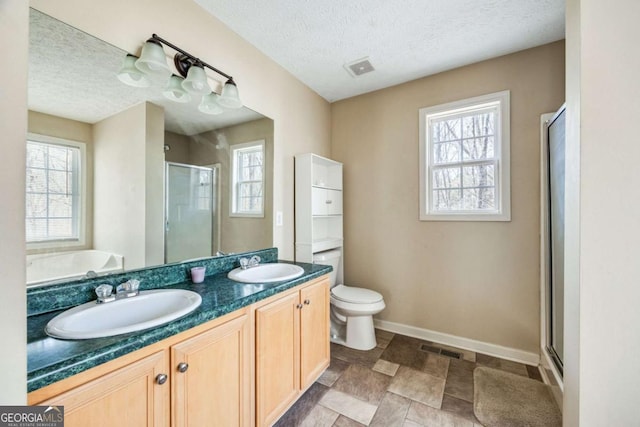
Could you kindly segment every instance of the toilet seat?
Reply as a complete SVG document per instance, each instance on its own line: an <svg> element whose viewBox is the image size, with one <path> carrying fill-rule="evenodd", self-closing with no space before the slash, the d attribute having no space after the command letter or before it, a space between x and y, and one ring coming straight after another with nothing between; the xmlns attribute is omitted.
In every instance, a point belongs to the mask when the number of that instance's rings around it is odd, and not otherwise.
<svg viewBox="0 0 640 427"><path fill-rule="evenodd" d="M351 287L340 284L331 289L331 295L336 299L344 302L358 304L371 304L379 302L383 300L382 295L372 290L363 288Z"/></svg>

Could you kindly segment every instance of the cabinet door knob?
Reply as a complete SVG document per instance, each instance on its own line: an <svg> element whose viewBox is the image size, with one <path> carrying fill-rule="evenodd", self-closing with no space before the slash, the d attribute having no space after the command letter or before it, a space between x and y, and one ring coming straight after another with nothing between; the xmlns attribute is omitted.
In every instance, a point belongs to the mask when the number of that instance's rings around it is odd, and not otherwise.
<svg viewBox="0 0 640 427"><path fill-rule="evenodd" d="M332 204L332 200L326 200L326 202L324 203L328 204Z"/></svg>
<svg viewBox="0 0 640 427"><path fill-rule="evenodd" d="M179 363L177 368L179 372L183 373L187 371L189 366L187 363L183 362L182 362L180 363Z"/></svg>
<svg viewBox="0 0 640 427"><path fill-rule="evenodd" d="M159 374L156 376L156 380L157 384L162 385L167 382L168 376L165 374Z"/></svg>
<svg viewBox="0 0 640 427"><path fill-rule="evenodd" d="M302 309L303 307L303 305L301 304L297 304L296 307L298 309Z"/></svg>
<svg viewBox="0 0 640 427"><path fill-rule="evenodd" d="M304 302L305 305L310 305L310 301L309 299L305 299Z"/></svg>

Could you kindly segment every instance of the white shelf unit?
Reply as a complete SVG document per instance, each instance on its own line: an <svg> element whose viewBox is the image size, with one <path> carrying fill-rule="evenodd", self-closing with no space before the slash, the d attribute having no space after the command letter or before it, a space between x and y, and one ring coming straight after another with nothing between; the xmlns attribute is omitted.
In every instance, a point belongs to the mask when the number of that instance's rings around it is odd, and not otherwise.
<svg viewBox="0 0 640 427"><path fill-rule="evenodd" d="M295 231L296 261L313 263L313 254L333 249L342 249L343 243L343 212L342 163L313 154L308 153L295 156ZM341 270L337 275L340 281L342 277Z"/></svg>

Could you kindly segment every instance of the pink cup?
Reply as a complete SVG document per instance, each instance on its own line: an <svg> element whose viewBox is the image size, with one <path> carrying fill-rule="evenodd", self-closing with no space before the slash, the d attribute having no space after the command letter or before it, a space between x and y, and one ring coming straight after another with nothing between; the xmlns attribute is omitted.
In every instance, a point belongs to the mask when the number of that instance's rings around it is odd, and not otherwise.
<svg viewBox="0 0 640 427"><path fill-rule="evenodd" d="M194 267L190 269L191 273L191 278L193 283L201 283L203 282L205 277L206 267Z"/></svg>

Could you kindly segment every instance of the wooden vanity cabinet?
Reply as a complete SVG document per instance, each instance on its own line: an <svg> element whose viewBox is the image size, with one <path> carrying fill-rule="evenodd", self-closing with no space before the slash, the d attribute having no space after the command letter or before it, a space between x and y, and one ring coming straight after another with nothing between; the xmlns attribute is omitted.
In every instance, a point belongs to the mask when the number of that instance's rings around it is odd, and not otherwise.
<svg viewBox="0 0 640 427"><path fill-rule="evenodd" d="M244 315L171 347L172 385L172 427L231 426L251 426L250 404L251 400L251 390L250 337L248 316Z"/></svg>
<svg viewBox="0 0 640 427"><path fill-rule="evenodd" d="M65 409L65 427L117 427L252 426L252 356L250 310L242 309L127 355L31 393L29 397L29 405L63 405Z"/></svg>
<svg viewBox="0 0 640 427"><path fill-rule="evenodd" d="M329 279L326 275L224 316L32 392L28 396L29 405L60 405L65 407L65 427L188 427L272 425L329 365Z"/></svg>
<svg viewBox="0 0 640 427"><path fill-rule="evenodd" d="M330 322L329 313L330 307L329 292L330 284L328 278L300 289L300 299L303 307L300 311L301 320L300 325L300 378L301 384L299 388L303 391L310 387L329 365L330 359Z"/></svg>
<svg viewBox="0 0 640 427"><path fill-rule="evenodd" d="M165 350L154 353L79 386L36 404L51 406L64 406L64 423L66 427L114 426L149 427L168 426L169 414L169 381L159 385L157 378L168 371L168 358Z"/></svg>
<svg viewBox="0 0 640 427"><path fill-rule="evenodd" d="M329 364L330 357L329 330L329 278L325 276L291 291L271 298L257 308L255 313L256 323L256 414L258 426L268 426L273 424L321 374Z"/></svg>

